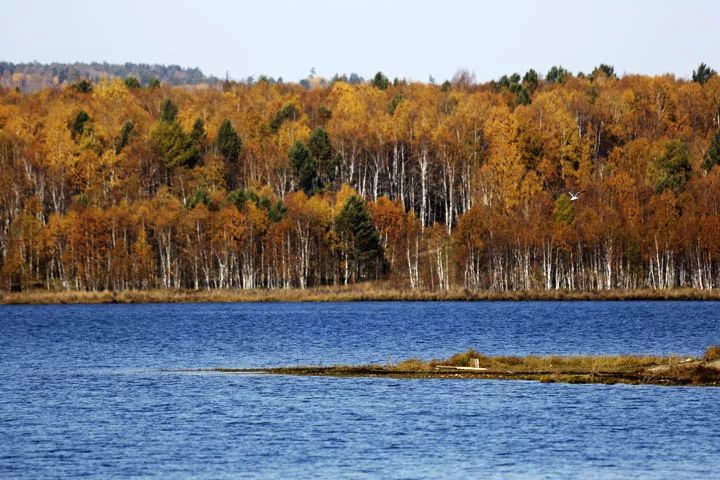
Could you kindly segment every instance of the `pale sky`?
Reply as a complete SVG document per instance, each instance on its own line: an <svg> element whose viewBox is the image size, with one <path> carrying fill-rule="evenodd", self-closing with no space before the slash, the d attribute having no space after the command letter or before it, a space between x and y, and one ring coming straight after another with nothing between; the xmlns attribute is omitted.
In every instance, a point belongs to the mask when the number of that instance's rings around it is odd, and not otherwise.
<svg viewBox="0 0 720 480"><path fill-rule="evenodd" d="M720 71L720 0L671 1L655 0L556 1L370 0L243 1L207 0L106 0L1 0L0 60L15 62L50 62L99 61L173 64L201 68L204 73L224 77L226 70L234 80L264 74L293 82L306 77L313 66L320 76L355 72L367 78L379 70L390 76L425 81L432 75L439 81L450 78L459 68L474 72L479 82L534 68L542 74L557 63L572 71L590 72L598 63L614 64L616 73L671 74L687 78L701 61Z"/></svg>

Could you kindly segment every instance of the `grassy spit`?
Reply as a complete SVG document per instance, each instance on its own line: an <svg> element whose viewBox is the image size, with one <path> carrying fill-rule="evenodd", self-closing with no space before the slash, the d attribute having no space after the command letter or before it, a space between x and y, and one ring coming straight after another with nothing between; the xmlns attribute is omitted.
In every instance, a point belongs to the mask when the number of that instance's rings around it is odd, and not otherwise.
<svg viewBox="0 0 720 480"><path fill-rule="evenodd" d="M343 286L330 286L305 289L282 289L272 290L264 289L242 290L219 289L211 290L167 290L163 289L147 290L99 291L94 292L67 290L58 291L38 290L13 293L0 291L0 304L72 304L95 303L182 303L205 302L327 302L350 301L478 301L507 300L511 301L534 300L720 300L720 290L680 289L654 290L650 289L632 290L602 290L596 291L536 290L503 292L482 290L453 289L445 291L421 290L398 287L388 282L375 282Z"/></svg>
<svg viewBox="0 0 720 480"><path fill-rule="evenodd" d="M720 386L720 346L710 346L702 358L643 356L530 356L523 357L511 356L487 356L472 350L452 356L448 359L426 361L418 359L408 359L396 364L383 366L375 365L314 367L308 366L248 369L217 368L210 371L221 373L258 373L313 376L350 377L437 378L464 378L518 380L531 380L550 383L555 382L572 383L685 385L706 386Z"/></svg>

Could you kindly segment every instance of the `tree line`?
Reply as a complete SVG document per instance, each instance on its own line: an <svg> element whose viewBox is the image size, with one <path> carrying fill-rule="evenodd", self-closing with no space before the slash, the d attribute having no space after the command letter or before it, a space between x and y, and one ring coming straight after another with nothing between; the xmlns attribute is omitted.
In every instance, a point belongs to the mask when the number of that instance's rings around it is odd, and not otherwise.
<svg viewBox="0 0 720 480"><path fill-rule="evenodd" d="M589 74L572 74L558 65L543 76L532 70L479 85L467 71L440 85L391 80L380 73L367 82L340 77L304 85L264 80L204 90L141 84L126 80L80 81L67 87L24 94L13 89L0 90L0 284L4 289L299 288L385 279L410 288L531 289L718 288L720 277L720 78L703 63L688 80L665 76L616 75L612 66L602 65ZM567 192L585 192L572 201Z"/></svg>
<svg viewBox="0 0 720 480"><path fill-rule="evenodd" d="M217 84L221 80L212 76L207 76L198 68L186 68L176 65L139 64L135 63L113 64L105 62L80 63L54 63L44 64L36 62L24 63L0 62L0 85L5 87L16 88L24 92L34 92L46 88L60 88L72 85L82 80L97 82L103 79L109 79L118 78L123 79L132 78L139 84L148 85L152 82L160 82L177 85Z"/></svg>

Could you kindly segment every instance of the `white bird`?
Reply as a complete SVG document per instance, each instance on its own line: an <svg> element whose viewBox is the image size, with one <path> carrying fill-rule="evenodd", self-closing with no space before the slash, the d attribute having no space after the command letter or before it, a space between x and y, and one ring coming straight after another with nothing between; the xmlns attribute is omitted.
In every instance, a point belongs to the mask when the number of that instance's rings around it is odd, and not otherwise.
<svg viewBox="0 0 720 480"><path fill-rule="evenodd" d="M570 197L570 200L573 201L578 200L579 196L586 191L578 191L577 193L569 192L568 193Z"/></svg>

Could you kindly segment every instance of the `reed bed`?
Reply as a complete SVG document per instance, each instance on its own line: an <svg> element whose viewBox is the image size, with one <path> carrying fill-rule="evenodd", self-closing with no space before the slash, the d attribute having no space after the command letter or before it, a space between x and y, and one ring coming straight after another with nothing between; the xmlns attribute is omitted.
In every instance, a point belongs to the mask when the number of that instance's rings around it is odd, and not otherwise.
<svg viewBox="0 0 720 480"><path fill-rule="evenodd" d="M504 292L483 290L475 291L464 289L437 290L398 288L387 282L375 282L341 286L329 286L304 289L200 290L166 289L109 291L87 291L65 290L58 291L38 290L19 292L0 292L0 304L67 304L90 303L182 303L205 302L335 302L358 301L526 301L531 300L552 301L575 300L720 300L720 290L680 289L654 290L650 289L634 290L609 290L589 291L545 290L510 291Z"/></svg>

